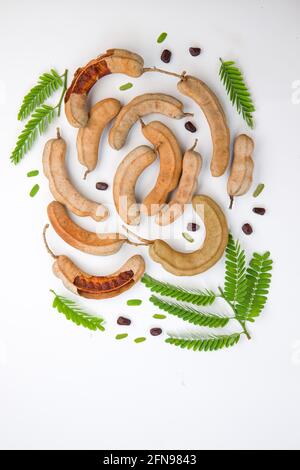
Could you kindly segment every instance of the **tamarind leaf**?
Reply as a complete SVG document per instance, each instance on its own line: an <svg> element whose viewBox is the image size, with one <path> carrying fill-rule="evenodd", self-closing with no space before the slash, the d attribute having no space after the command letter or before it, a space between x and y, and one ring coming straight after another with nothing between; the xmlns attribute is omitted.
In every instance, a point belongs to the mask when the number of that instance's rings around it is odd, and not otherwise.
<svg viewBox="0 0 300 470"><path fill-rule="evenodd" d="M230 319L225 317L209 313L204 313L197 310L189 306L185 306L174 302L169 302L152 295L149 300L156 306L160 309L183 320L196 325L212 328L221 328L225 327L228 323Z"/></svg>
<svg viewBox="0 0 300 470"><path fill-rule="evenodd" d="M252 114L255 110L250 91L248 89L245 83L244 78L240 70L236 67L235 62L231 61L224 62L222 59L220 59L221 63L219 74L221 81L224 85L231 102L233 106L235 106L239 114L241 114L248 125L252 130L254 127L254 119Z"/></svg>
<svg viewBox="0 0 300 470"><path fill-rule="evenodd" d="M53 303L53 307L60 313L64 314L67 319L73 322L77 325L82 326L91 330L95 331L97 330L104 331L105 329L102 324L104 320L101 318L87 313L79 306L74 301L62 296L57 295L53 290L50 290L55 297Z"/></svg>
<svg viewBox="0 0 300 470"><path fill-rule="evenodd" d="M205 351L203 352L211 351L215 351L226 348L232 347L239 342L241 337L241 333L234 333L236 334L218 336L198 337L182 338L178 337L170 337L165 340L166 343L174 345L183 349L187 349L195 351Z"/></svg>
<svg viewBox="0 0 300 470"><path fill-rule="evenodd" d="M18 120L23 120L27 118L36 108L40 106L56 91L63 86L63 81L59 74L52 68L51 71L47 73L42 74L38 79L37 83L27 94L24 98L20 109L18 115Z"/></svg>
<svg viewBox="0 0 300 470"><path fill-rule="evenodd" d="M243 303L246 293L247 288L246 271L246 260L245 251L241 249L239 242L234 240L230 233L228 243L226 250L225 271L225 277L224 294L225 298L235 304L236 302Z"/></svg>
<svg viewBox="0 0 300 470"><path fill-rule="evenodd" d="M159 44L163 42L164 42L167 37L167 33L166 32L162 32L158 37L157 39L157 43Z"/></svg>
<svg viewBox="0 0 300 470"><path fill-rule="evenodd" d="M10 158L13 164L18 164L27 152L31 149L39 134L43 134L47 129L50 123L54 120L57 115L56 108L44 104L39 108L36 109L32 115L30 120L26 124L23 130L19 136L16 145L12 153Z"/></svg>
<svg viewBox="0 0 300 470"><path fill-rule="evenodd" d="M212 305L216 299L216 295L213 291L207 290L202 291L200 290L187 290L181 287L162 282L157 280L145 273L141 280L145 285L148 288L153 292L158 293L162 295L167 297L171 297L177 300L187 302L195 305L199 305L203 306Z"/></svg>
<svg viewBox="0 0 300 470"><path fill-rule="evenodd" d="M270 253L266 252L265 254L261 255L257 253L254 253L246 272L247 287L243 301L238 301L236 307L237 314L236 318L243 321L255 321L256 318L259 317L266 304L272 277L271 273L273 262L270 258Z"/></svg>

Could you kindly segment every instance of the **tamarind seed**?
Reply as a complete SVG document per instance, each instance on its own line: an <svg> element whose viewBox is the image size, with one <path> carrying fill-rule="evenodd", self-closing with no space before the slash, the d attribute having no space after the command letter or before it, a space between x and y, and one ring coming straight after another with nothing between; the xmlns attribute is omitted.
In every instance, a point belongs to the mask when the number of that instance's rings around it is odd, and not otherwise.
<svg viewBox="0 0 300 470"><path fill-rule="evenodd" d="M153 336L157 336L161 334L162 334L162 329L157 327L155 328L151 328L150 330L150 334Z"/></svg>
<svg viewBox="0 0 300 470"><path fill-rule="evenodd" d="M131 320L125 317L121 316L117 319L117 323L120 325L124 325L126 326L131 324Z"/></svg>
<svg viewBox="0 0 300 470"><path fill-rule="evenodd" d="M243 232L247 235L251 235L253 233L253 229L251 225L248 223L247 223L243 225L242 228Z"/></svg>
<svg viewBox="0 0 300 470"><path fill-rule="evenodd" d="M96 189L98 190L102 190L104 191L108 189L108 184L104 182L97 182L96 185Z"/></svg>
<svg viewBox="0 0 300 470"><path fill-rule="evenodd" d="M187 226L187 230L193 232L197 231L201 228L200 227L198 224L194 223L188 223Z"/></svg>
<svg viewBox="0 0 300 470"><path fill-rule="evenodd" d="M196 128L195 126L191 121L187 121L185 124L185 127L189 132L194 133L198 130Z"/></svg>
<svg viewBox="0 0 300 470"><path fill-rule="evenodd" d="M166 49L164 50L163 51L161 55L161 60L165 63L169 63L171 58L172 52Z"/></svg>
<svg viewBox="0 0 300 470"><path fill-rule="evenodd" d="M201 48L197 47L191 47L190 46L189 51L192 56L196 56L200 55L201 51Z"/></svg>
<svg viewBox="0 0 300 470"><path fill-rule="evenodd" d="M253 212L260 215L265 215L266 211L266 209L265 208L261 208L255 207L254 209L253 207Z"/></svg>

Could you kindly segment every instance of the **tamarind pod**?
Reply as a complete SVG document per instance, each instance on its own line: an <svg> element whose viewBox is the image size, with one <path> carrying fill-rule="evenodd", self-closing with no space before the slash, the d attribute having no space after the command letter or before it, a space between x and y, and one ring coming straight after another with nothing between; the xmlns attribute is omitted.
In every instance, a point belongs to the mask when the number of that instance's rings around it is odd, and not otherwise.
<svg viewBox="0 0 300 470"><path fill-rule="evenodd" d="M87 103L87 96L92 87L98 80L107 75L113 73L122 73L132 77L139 77L143 72L144 61L139 55L123 49L109 49L105 53L90 61L83 67L78 69L75 73L73 80L65 95L65 110L66 116L70 124L75 127L85 127L89 118Z"/></svg>
<svg viewBox="0 0 300 470"><path fill-rule="evenodd" d="M108 124L119 112L121 108L121 104L117 99L109 98L99 102L91 108L90 117L86 126L79 129L77 137L77 149L79 162L87 169L85 176L90 172L92 172L96 167L98 160L99 145L103 131Z"/></svg>
<svg viewBox="0 0 300 470"><path fill-rule="evenodd" d="M189 114L183 112L183 105L180 101L169 95L161 93L148 93L136 97L123 107L116 119L109 133L109 142L111 147L117 150L121 149L125 143L130 130L135 123L141 118L152 113L158 113L176 119L180 119Z"/></svg>
<svg viewBox="0 0 300 470"><path fill-rule="evenodd" d="M150 245L149 252L151 258L156 262L162 265L165 270L177 276L192 276L206 271L217 263L224 253L228 242L228 228L226 219L224 213L215 201L207 196L201 195L193 196L192 203L194 209L204 222L206 230L206 237L202 247L191 253L187 253L176 251L165 242L161 240L156 240Z"/></svg>
<svg viewBox="0 0 300 470"><path fill-rule="evenodd" d="M54 201L49 204L47 209L49 221L57 234L67 243L73 247L81 251L92 255L103 256L111 255L119 251L123 245L128 240L125 236L119 233L110 233L100 234L88 231L76 224L69 216L64 206L60 202Z"/></svg>
<svg viewBox="0 0 300 470"><path fill-rule="evenodd" d="M144 199L141 207L141 211L150 216L155 215L160 209L162 204L165 203L170 192L176 188L182 171L182 154L179 145L175 136L170 129L159 121L153 121L146 125L142 122L142 131L145 138L151 142L158 151L160 159L160 171L155 185L148 195Z"/></svg>
<svg viewBox="0 0 300 470"><path fill-rule="evenodd" d="M128 260L118 271L108 276L92 276L80 270L68 257L61 255L56 258L53 267L53 271L56 276L61 279L66 288L75 294L88 298L95 299L102 299L111 298L119 295L123 292L131 288L135 283L139 281L145 270L145 266L144 259L139 255L135 255Z"/></svg>
<svg viewBox="0 0 300 470"><path fill-rule="evenodd" d="M135 193L135 186L138 178L144 170L147 167L154 162L156 158L156 153L149 147L144 145L136 148L129 153L120 163L115 174L113 185L113 195L116 208L119 215L126 224L133 225L138 225L140 221L140 210L137 203Z"/></svg>
<svg viewBox="0 0 300 470"><path fill-rule="evenodd" d="M157 215L155 219L156 223L162 226L170 224L179 218L184 213L185 204L188 204L191 200L193 195L197 188L198 179L202 166L202 158L200 154L194 150L197 141L196 140L194 147L186 151L183 158L183 168L182 173L176 193L167 206L162 209Z"/></svg>
<svg viewBox="0 0 300 470"><path fill-rule="evenodd" d="M46 143L43 154L43 167L45 176L48 178L50 190L54 198L59 202L66 206L70 211L81 217L91 216L96 221L101 221L107 218L109 214L107 208L103 205L85 198L77 191L70 181L67 172L65 165L66 143L58 133L58 138L50 140Z"/></svg>
<svg viewBox="0 0 300 470"><path fill-rule="evenodd" d="M206 117L210 127L213 145L213 153L211 163L211 174L217 177L223 175L228 166L230 158L230 132L226 120L224 111L217 97L205 83L195 77L185 75L177 85L179 91L192 99L200 106Z"/></svg>
<svg viewBox="0 0 300 470"><path fill-rule="evenodd" d="M227 185L227 191L231 200L230 209L232 206L234 197L246 194L250 188L253 181L254 162L252 156L254 149L254 142L250 137L244 134L242 134L236 137L234 144L233 160L230 174Z"/></svg>

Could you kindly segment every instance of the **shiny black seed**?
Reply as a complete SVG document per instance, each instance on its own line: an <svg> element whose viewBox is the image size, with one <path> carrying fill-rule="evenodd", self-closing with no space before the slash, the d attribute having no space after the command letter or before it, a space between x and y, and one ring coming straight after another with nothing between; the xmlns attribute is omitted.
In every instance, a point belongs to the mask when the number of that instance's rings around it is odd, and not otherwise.
<svg viewBox="0 0 300 470"><path fill-rule="evenodd" d="M169 63L171 58L172 52L166 49L164 50L163 51L161 55L161 60L165 63Z"/></svg>
<svg viewBox="0 0 300 470"><path fill-rule="evenodd" d="M162 334L162 329L160 328L153 328L151 329L150 330L150 334L153 336L157 336L161 334Z"/></svg>
<svg viewBox="0 0 300 470"><path fill-rule="evenodd" d="M98 190L102 190L104 191L108 189L108 184L104 182L97 182L96 185L96 189Z"/></svg>
<svg viewBox="0 0 300 470"><path fill-rule="evenodd" d="M201 51L201 48L197 47L191 47L190 46L189 51L192 56L196 56L200 55Z"/></svg>
<svg viewBox="0 0 300 470"><path fill-rule="evenodd" d="M194 223L188 223L187 226L187 230L193 232L197 231L201 228L200 227L198 224Z"/></svg>
<svg viewBox="0 0 300 470"><path fill-rule="evenodd" d="M247 223L243 225L242 228L243 232L247 235L251 235L253 233L253 229L251 225L248 223Z"/></svg>
<svg viewBox="0 0 300 470"><path fill-rule="evenodd" d="M129 325L131 324L131 320L127 318L121 316L117 319L117 323L120 325Z"/></svg>
<svg viewBox="0 0 300 470"><path fill-rule="evenodd" d="M260 215L265 215L266 211L266 209L265 208L261 208L255 207L257 208L253 208L253 212Z"/></svg>
<svg viewBox="0 0 300 470"><path fill-rule="evenodd" d="M185 124L185 128L190 132L195 133L197 130L195 126L191 121L187 121Z"/></svg>

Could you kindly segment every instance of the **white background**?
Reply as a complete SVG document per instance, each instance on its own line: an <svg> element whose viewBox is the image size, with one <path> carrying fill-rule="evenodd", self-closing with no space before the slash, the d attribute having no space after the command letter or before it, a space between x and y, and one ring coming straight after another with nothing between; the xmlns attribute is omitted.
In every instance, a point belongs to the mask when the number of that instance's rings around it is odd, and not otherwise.
<svg viewBox="0 0 300 470"><path fill-rule="evenodd" d="M299 234L300 152L299 139L300 109L292 83L300 79L300 45L299 22L300 4L298 0L154 1L30 1L1 0L0 12L1 75L0 80L1 229L0 424L0 448L193 449L273 449L300 448L300 336L299 283L300 279ZM215 181L209 174L210 135L203 115L191 101L177 94L175 78L148 74L133 82L131 91L121 92L117 88L129 79L119 75L107 77L95 86L91 95L92 103L110 95L126 102L139 93L155 91L167 92L182 99L186 109L195 113L193 120L198 126L199 147L205 162L199 181L199 191L214 196L227 212L231 230L248 252L270 250L275 261L274 277L269 302L263 316L250 329L254 339L249 343L245 338L234 348L214 353L196 353L178 349L148 335L148 329L159 324L151 317L156 311L148 301L149 293L141 284L117 299L95 302L79 300L89 311L102 315L106 321L106 333L92 333L71 323L51 308L51 287L63 295L67 292L51 272L51 261L43 247L41 233L46 218L46 207L51 198L43 173L33 181L26 177L27 171L40 167L43 143L54 134L54 125L17 168L9 163L10 152L22 127L15 117L22 98L41 73L54 66L61 74L66 67L72 75L76 68L110 47L126 48L141 54L147 66L160 65L160 53L165 46L173 52L172 62L164 67L178 72L185 70L202 78L215 90L225 108L233 136L248 129L232 107L218 78L219 57L236 61L243 70L257 106L255 131L249 133L255 140L255 184L265 182L266 190L257 202L250 195L237 200L233 213L227 211L226 176ZM68 254L84 269L98 274L114 271L131 255L137 252L145 255L148 272L163 280L190 286L216 288L223 280L223 261L207 273L190 279L176 279L151 262L144 248L125 247L116 255L103 259L76 252L50 231L48 240L55 252ZM112 182L114 171L124 155L136 145L146 143L137 125L130 135L126 147L119 153L109 149L104 135L99 166L86 182L82 181L82 169L76 158L76 130L70 127L63 115L59 124L69 147L68 165L74 181L84 194L109 204L112 192L100 193L94 187L96 181ZM183 148L189 147L195 137L183 128L183 123L161 118L176 132ZM117 342L113 337L123 329L115 325L119 314L128 315L133 321L127 340ZM157 171L155 164L139 184L138 192L140 197L152 187ZM160 323L165 331L185 332L191 330L181 321L169 319ZM250 238L243 235L241 225L247 221L252 222L255 232ZM144 298L143 307L130 309L126 304L128 298ZM261 218L252 213L253 204L267 207L267 215ZM194 45L204 48L202 56L192 58L187 49ZM35 181L42 186L34 200L27 195ZM163 30L169 33L164 45L157 45L156 38ZM146 334L147 342L137 345L132 339ZM103 230L116 228L117 218L113 217ZM79 220L84 227L96 229L92 221ZM174 234L180 235L181 228L178 224ZM144 226L139 233L150 235ZM178 239L173 245L185 248ZM220 303L218 311L228 313Z"/></svg>

